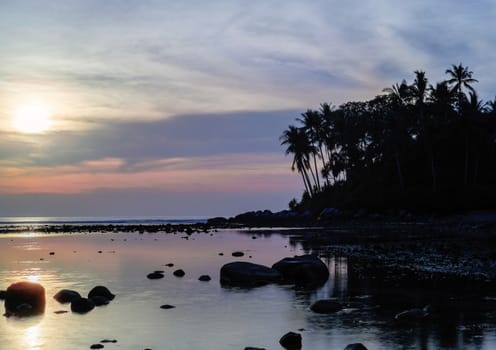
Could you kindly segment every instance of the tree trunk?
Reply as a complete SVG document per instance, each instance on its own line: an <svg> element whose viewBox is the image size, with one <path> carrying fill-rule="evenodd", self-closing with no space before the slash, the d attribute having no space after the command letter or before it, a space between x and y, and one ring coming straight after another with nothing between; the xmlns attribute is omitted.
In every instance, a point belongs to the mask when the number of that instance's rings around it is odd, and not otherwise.
<svg viewBox="0 0 496 350"><path fill-rule="evenodd" d="M313 156L315 171L315 175L317 188L319 191L320 193L321 189L320 182L320 178L317 163L316 159L316 155L314 152Z"/></svg>
<svg viewBox="0 0 496 350"><path fill-rule="evenodd" d="M468 185L468 181L469 163L469 141L467 136L465 140L465 141L464 168L464 185L466 186Z"/></svg>
<svg viewBox="0 0 496 350"><path fill-rule="evenodd" d="M403 175L402 172L400 159L398 154L396 151L395 156L395 160L397 171L398 176L401 190L402 194L403 193L405 192L405 188Z"/></svg>
<svg viewBox="0 0 496 350"><path fill-rule="evenodd" d="M313 190L310 179L309 178L308 174L304 165L302 163L302 173L307 184L308 189L307 192L309 193L310 197L313 197Z"/></svg>
<svg viewBox="0 0 496 350"><path fill-rule="evenodd" d="M433 192L437 192L437 177L434 158L432 148L429 153L431 170L432 182L432 188Z"/></svg>

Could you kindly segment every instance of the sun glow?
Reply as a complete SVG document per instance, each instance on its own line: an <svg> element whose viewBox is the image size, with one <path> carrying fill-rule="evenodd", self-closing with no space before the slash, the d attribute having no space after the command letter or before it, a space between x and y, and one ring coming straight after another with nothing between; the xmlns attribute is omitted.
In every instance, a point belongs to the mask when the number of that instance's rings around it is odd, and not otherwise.
<svg viewBox="0 0 496 350"><path fill-rule="evenodd" d="M52 123L51 117L51 113L48 107L41 103L29 103L18 108L15 113L13 121L13 125L16 130L23 133L41 133L49 129Z"/></svg>

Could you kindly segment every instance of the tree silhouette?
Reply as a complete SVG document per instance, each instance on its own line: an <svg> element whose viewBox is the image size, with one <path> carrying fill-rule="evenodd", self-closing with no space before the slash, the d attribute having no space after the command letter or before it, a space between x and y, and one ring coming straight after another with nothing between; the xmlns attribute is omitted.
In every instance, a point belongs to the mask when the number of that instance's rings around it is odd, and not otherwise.
<svg viewBox="0 0 496 350"><path fill-rule="evenodd" d="M430 86L424 70L416 70L411 86L405 80L383 90L384 94L364 102L348 102L334 108L330 103L322 103L318 110L309 109L296 119L302 127L290 126L281 135L281 144L287 146L286 153L293 155L292 168L301 174L306 189L300 203L293 202L292 207L317 209L331 206L377 208L391 207L447 209L474 207L487 207L496 198L496 100L485 103L480 99L471 84L477 82L468 67L458 64L445 71L451 78ZM323 187L320 182L320 175L326 181Z"/></svg>
<svg viewBox="0 0 496 350"><path fill-rule="evenodd" d="M461 109L464 96L463 91L463 86L472 92L476 92L470 83L475 83L479 81L473 78L472 79L473 72L468 69L468 67L464 67L461 63L458 66L452 65L451 69L448 69L444 72L451 77L447 82L448 84L452 86L452 90L456 91L458 99L458 110L461 115Z"/></svg>

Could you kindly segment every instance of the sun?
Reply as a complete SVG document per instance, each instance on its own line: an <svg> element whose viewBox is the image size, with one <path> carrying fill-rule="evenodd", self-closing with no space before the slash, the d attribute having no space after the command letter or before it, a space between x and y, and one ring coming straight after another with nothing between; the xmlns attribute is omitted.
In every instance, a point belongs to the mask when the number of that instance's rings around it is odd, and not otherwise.
<svg viewBox="0 0 496 350"><path fill-rule="evenodd" d="M51 118L51 113L47 106L43 104L39 103L31 103L22 106L17 109L14 116L13 123L14 128L20 132L25 133L41 133L49 129L52 123Z"/></svg>

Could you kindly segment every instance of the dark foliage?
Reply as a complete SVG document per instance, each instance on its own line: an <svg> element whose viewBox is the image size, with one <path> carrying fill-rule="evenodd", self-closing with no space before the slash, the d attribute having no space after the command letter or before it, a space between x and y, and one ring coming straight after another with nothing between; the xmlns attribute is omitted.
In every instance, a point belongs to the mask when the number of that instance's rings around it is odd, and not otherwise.
<svg viewBox="0 0 496 350"><path fill-rule="evenodd" d="M367 102L347 102L337 108L324 102L318 110L308 110L297 119L301 126L289 126L280 137L281 144L286 146L286 153L293 156L292 169L301 173L305 189L300 202L291 201L291 208L319 210L326 207L379 210L401 208L418 212L423 211L450 212L461 210L491 208L496 202L496 99L485 103L479 99L471 84L476 82L468 68L461 64L446 70L448 80L430 86L424 71L415 71L414 82L410 85L405 81L383 90L384 93Z"/></svg>

